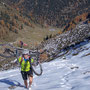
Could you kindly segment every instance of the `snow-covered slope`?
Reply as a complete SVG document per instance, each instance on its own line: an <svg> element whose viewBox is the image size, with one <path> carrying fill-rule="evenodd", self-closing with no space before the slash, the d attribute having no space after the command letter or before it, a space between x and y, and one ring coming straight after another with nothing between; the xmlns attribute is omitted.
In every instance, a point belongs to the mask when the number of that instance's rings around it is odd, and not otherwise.
<svg viewBox="0 0 90 90"><path fill-rule="evenodd" d="M43 75L39 77L35 75L34 76L33 84L32 86L32 90L90 90L90 43L87 44L81 47L84 49L77 55L72 55L73 51L69 51L71 52L69 53L65 56L66 58L67 59L63 58L65 59L61 58L58 58L50 62L47 62L42 64L43 68ZM22 87L11 87L19 84L23 85L23 81L21 76L20 74L20 70L18 69L13 69L15 70L4 71L0 72L0 90L10 90L12 88L15 90L24 90L24 88Z"/></svg>

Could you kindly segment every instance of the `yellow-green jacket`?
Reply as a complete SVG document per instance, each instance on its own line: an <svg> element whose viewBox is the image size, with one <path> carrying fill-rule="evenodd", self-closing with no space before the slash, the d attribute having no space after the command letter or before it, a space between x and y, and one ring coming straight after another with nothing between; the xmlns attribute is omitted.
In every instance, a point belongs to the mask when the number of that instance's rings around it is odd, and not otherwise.
<svg viewBox="0 0 90 90"><path fill-rule="evenodd" d="M22 57L18 57L20 58L18 60L21 66L21 71L26 71L24 72L30 71L30 64L29 60L27 61L24 60L24 57L22 61ZM35 60L31 59L31 63L35 62L33 61Z"/></svg>

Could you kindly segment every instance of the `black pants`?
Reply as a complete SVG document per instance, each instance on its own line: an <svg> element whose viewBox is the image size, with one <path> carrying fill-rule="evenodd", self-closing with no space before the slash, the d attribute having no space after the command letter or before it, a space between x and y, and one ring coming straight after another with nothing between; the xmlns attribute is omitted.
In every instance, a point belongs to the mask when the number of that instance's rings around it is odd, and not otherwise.
<svg viewBox="0 0 90 90"><path fill-rule="evenodd" d="M26 71L21 71L22 76L23 80L27 80L28 78L28 76L33 77L33 71L32 70L25 72Z"/></svg>

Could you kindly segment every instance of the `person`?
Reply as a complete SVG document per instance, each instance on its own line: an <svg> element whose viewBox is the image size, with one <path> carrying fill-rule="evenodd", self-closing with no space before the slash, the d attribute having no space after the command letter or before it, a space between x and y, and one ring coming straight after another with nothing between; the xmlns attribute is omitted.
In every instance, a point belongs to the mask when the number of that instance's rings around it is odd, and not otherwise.
<svg viewBox="0 0 90 90"><path fill-rule="evenodd" d="M18 58L21 68L21 74L24 81L24 84L26 88L29 88L29 90L32 90L30 89L32 84L33 78L33 72L31 67L31 63L35 62L34 61L34 60L30 58L29 53L29 51L28 50L24 50L21 57L19 57L19 60ZM29 86L27 80L27 79L29 79Z"/></svg>
<svg viewBox="0 0 90 90"><path fill-rule="evenodd" d="M22 42L24 41L20 41L20 47L22 48L24 43Z"/></svg>

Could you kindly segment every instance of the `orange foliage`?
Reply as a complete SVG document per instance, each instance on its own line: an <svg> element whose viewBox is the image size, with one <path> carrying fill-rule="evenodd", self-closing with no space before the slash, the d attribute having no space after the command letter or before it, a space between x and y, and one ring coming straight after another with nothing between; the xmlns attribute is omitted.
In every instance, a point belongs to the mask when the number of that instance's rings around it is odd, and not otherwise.
<svg viewBox="0 0 90 90"><path fill-rule="evenodd" d="M12 26L12 29L13 33L16 28L15 26Z"/></svg>
<svg viewBox="0 0 90 90"><path fill-rule="evenodd" d="M62 34L62 31L59 31L58 34Z"/></svg>
<svg viewBox="0 0 90 90"><path fill-rule="evenodd" d="M76 25L74 24L72 24L72 28L75 28Z"/></svg>
<svg viewBox="0 0 90 90"><path fill-rule="evenodd" d="M19 0L18 4L15 6L20 6L20 4L24 2L24 0Z"/></svg>
<svg viewBox="0 0 90 90"><path fill-rule="evenodd" d="M17 27L17 29L19 25L18 24L16 21L16 19L13 19L12 21L12 25Z"/></svg>
<svg viewBox="0 0 90 90"><path fill-rule="evenodd" d="M15 19L12 20L12 21L15 26L17 24Z"/></svg>
<svg viewBox="0 0 90 90"><path fill-rule="evenodd" d="M5 36L8 34L8 30L6 30L6 27L0 27L1 31L0 29L0 38L4 38L2 37Z"/></svg>
<svg viewBox="0 0 90 90"><path fill-rule="evenodd" d="M29 14L32 18L33 15L33 12L32 10Z"/></svg>
<svg viewBox="0 0 90 90"><path fill-rule="evenodd" d="M73 24L72 25L71 24L67 30L68 30L68 31L74 28L75 28L75 26L77 25Z"/></svg>
<svg viewBox="0 0 90 90"><path fill-rule="evenodd" d="M87 22L90 23L90 21Z"/></svg>
<svg viewBox="0 0 90 90"><path fill-rule="evenodd" d="M10 24L8 23L7 22L7 27L10 28Z"/></svg>
<svg viewBox="0 0 90 90"><path fill-rule="evenodd" d="M40 56L40 60L47 60L48 58L47 54L41 54Z"/></svg>
<svg viewBox="0 0 90 90"><path fill-rule="evenodd" d="M23 18L23 17L16 15L18 16L18 20L21 21L27 25L34 28L34 27L28 20Z"/></svg>
<svg viewBox="0 0 90 90"><path fill-rule="evenodd" d="M19 11L19 8L16 8L17 11Z"/></svg>
<svg viewBox="0 0 90 90"><path fill-rule="evenodd" d="M87 19L86 18L88 14L89 13L83 13L82 15L78 16L73 20L77 23L81 20L80 19L83 21Z"/></svg>
<svg viewBox="0 0 90 90"><path fill-rule="evenodd" d="M34 26L28 21L24 19L23 22L27 25L34 28Z"/></svg>
<svg viewBox="0 0 90 90"><path fill-rule="evenodd" d="M80 21L81 17L82 16L78 16L73 20L77 23Z"/></svg>
<svg viewBox="0 0 90 90"><path fill-rule="evenodd" d="M83 21L87 19L86 18L88 14L89 13L85 13L81 15L81 17Z"/></svg>
<svg viewBox="0 0 90 90"><path fill-rule="evenodd" d="M18 31L15 26L12 26L12 30L13 32L18 33Z"/></svg>
<svg viewBox="0 0 90 90"><path fill-rule="evenodd" d="M5 24L4 20L0 20L0 24L4 26Z"/></svg>
<svg viewBox="0 0 90 90"><path fill-rule="evenodd" d="M88 13L83 13L82 15L78 16L73 20L74 21L69 23L68 25L71 25L66 29L66 32L68 30L68 31L74 28L75 28L76 25L75 25L75 23L78 24L80 21L85 21L87 19ZM66 26L64 27L65 30ZM90 23L90 22L87 22ZM76 22L74 23L74 22Z"/></svg>

